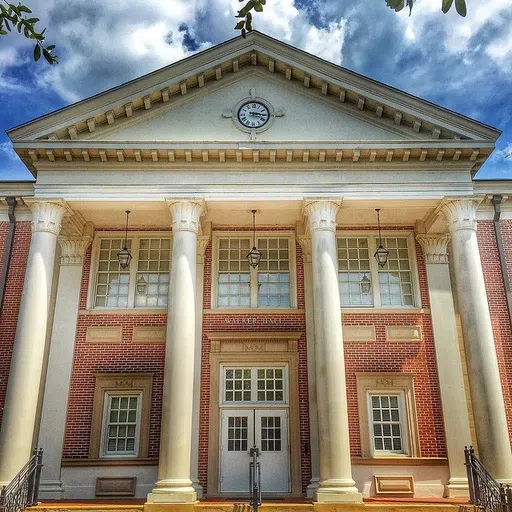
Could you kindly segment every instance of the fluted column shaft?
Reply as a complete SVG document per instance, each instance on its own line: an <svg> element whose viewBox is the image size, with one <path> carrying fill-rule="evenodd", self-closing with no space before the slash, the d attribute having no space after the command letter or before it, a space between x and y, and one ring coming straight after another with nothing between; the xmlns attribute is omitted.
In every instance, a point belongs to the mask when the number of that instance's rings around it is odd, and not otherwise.
<svg viewBox="0 0 512 512"><path fill-rule="evenodd" d="M203 206L201 202L183 200L168 202L172 217L173 243L170 283L162 414L160 452L158 478L155 489L148 496L148 503L191 503L196 501L196 493L191 482L191 462L194 386L194 369L196 337L196 268L197 243L200 217L203 211Z"/></svg>
<svg viewBox="0 0 512 512"><path fill-rule="evenodd" d="M439 235L418 235L417 238L422 246L425 258L428 287L438 374L442 404L450 478L446 487L446 496L451 497L469 497L469 491L465 465L464 448L471 443L471 436L460 352L459 347L455 313L448 261L447 247L449 242L449 236L443 234Z"/></svg>
<svg viewBox="0 0 512 512"><path fill-rule="evenodd" d="M48 365L38 443L44 452L44 464L41 475L40 497L47 499L61 499L64 491L61 480L61 463L63 452L67 411L73 361L84 257L87 249L92 239L90 235L59 238L61 252L59 276L49 354Z"/></svg>
<svg viewBox="0 0 512 512"><path fill-rule="evenodd" d="M504 481L512 481L512 457L500 377L484 279L476 233L477 225L476 218L477 202L473 199L447 201L442 209L447 219L452 241L453 263L455 274L458 302L463 332L471 397L475 422L475 427L480 458L494 478Z"/></svg>
<svg viewBox="0 0 512 512"><path fill-rule="evenodd" d="M312 242L312 265L314 296L314 315L317 399L318 414L320 482L315 498L320 502L361 501L361 497L352 478L349 436L349 430L342 334L341 312L338 283L338 268L335 236L336 224L336 215L340 204L331 201L320 200L309 202L305 207L305 212L308 218Z"/></svg>
<svg viewBox="0 0 512 512"><path fill-rule="evenodd" d="M29 459L34 447L35 427L43 370L45 347L57 238L66 209L63 204L50 202L39 201L29 203L32 213L32 234L13 350L0 437L0 485L9 482Z"/></svg>

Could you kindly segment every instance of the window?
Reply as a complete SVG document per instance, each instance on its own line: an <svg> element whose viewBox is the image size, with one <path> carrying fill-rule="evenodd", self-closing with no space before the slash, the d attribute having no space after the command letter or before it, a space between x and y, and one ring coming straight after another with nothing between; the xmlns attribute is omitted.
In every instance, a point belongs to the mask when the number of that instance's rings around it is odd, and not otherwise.
<svg viewBox="0 0 512 512"><path fill-rule="evenodd" d="M246 257L252 246L251 236L235 238L220 236L217 241L217 307L260 308L291 308L292 301L291 282L292 254L289 237L258 237L256 241L257 248L262 254L260 262L256 269L251 268Z"/></svg>
<svg viewBox="0 0 512 512"><path fill-rule="evenodd" d="M416 305L415 289L416 285L409 245L409 240L407 236L396 236L383 238L382 243L390 251L386 265L382 269L377 263L373 255L378 245L378 238L371 236L337 237L337 250L339 270L339 284L341 307L412 307Z"/></svg>
<svg viewBox="0 0 512 512"><path fill-rule="evenodd" d="M105 393L104 414L102 438L102 447L101 451L103 456L137 456L140 426L140 413L142 398L141 393L131 394L112 394L108 392Z"/></svg>
<svg viewBox="0 0 512 512"><path fill-rule="evenodd" d="M120 266L117 258L117 254L124 244L124 238L100 238L98 242L98 260L94 291L93 306L97 308L147 308L166 307L168 299L171 241L170 237L162 238L142 236L138 237L134 236L127 240L127 246L133 255L133 259L128 268L123 270Z"/></svg>
<svg viewBox="0 0 512 512"><path fill-rule="evenodd" d="M89 456L92 459L115 458L144 458L148 457L149 435L152 389L152 374L98 374L96 378Z"/></svg>
<svg viewBox="0 0 512 512"><path fill-rule="evenodd" d="M282 404L287 402L286 389L286 367L264 367L258 368L254 367L250 368L244 367L223 367L223 385L222 398L221 402L227 405L245 403L259 403L261 402Z"/></svg>
<svg viewBox="0 0 512 512"><path fill-rule="evenodd" d="M386 372L376 373L356 372L361 446L361 457L418 457L420 452L414 393L413 374L398 372Z"/></svg>
<svg viewBox="0 0 512 512"><path fill-rule="evenodd" d="M368 399L369 415L371 426L372 447L375 454L395 453L400 454L405 453L405 444L403 438L405 431L402 423L404 419L403 408L403 396L400 394L390 394L368 393Z"/></svg>

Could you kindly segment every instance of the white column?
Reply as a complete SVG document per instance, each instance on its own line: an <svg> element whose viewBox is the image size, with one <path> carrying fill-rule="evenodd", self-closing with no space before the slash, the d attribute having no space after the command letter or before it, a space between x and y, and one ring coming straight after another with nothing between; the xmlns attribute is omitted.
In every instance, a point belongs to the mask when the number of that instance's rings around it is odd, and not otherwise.
<svg viewBox="0 0 512 512"><path fill-rule="evenodd" d="M36 201L28 204L32 211L32 234L13 350L0 437L0 485L9 482L29 459L34 447L35 427L43 369L49 308L57 239L66 207L59 203Z"/></svg>
<svg viewBox="0 0 512 512"><path fill-rule="evenodd" d="M61 480L61 463L64 441L67 410L75 343L84 255L93 237L85 236L58 238L61 249L60 267L50 348L38 444L44 450L44 464L41 475L40 497L46 499L61 499L64 491Z"/></svg>
<svg viewBox="0 0 512 512"><path fill-rule="evenodd" d="M311 237L306 235L299 234L297 239L301 246L303 258L304 279L305 313L307 348L308 381L309 416L310 438L311 479L307 489L307 497L314 497L319 485L320 478L319 457L318 422L317 399L317 393L315 369L316 368L315 359L314 308L312 268L312 250ZM299 233L299 227L296 231Z"/></svg>
<svg viewBox="0 0 512 512"><path fill-rule="evenodd" d="M202 328L203 318L204 272L205 252L211 238L211 226L209 226L208 234L203 234L198 237L197 252L197 262L196 266L197 270L196 283L196 334L195 357L194 380L194 396L193 419L191 466L191 479L198 498L202 498L203 494L203 489L199 482L198 473L199 456L200 410L201 370Z"/></svg>
<svg viewBox="0 0 512 512"><path fill-rule="evenodd" d="M314 295L314 313L317 401L318 412L320 480L316 496L317 502L332 502L361 501L362 497L352 480L344 358L342 336L341 312L338 283L338 267L335 235L336 227L336 215L340 207L339 203L326 200L319 200L307 203L304 209L308 218L312 241L312 264Z"/></svg>
<svg viewBox="0 0 512 512"><path fill-rule="evenodd" d="M199 221L204 209L202 202L186 200L168 202L172 217L173 243L170 283L162 414L161 435L158 480L152 492L148 496L148 503L192 503L196 501L196 493L191 482L191 461L195 364L196 324L196 261Z"/></svg>
<svg viewBox="0 0 512 512"><path fill-rule="evenodd" d="M474 198L447 201L442 209L447 219L452 242L453 261L457 291L457 296L464 340L470 390L475 420L475 428L480 458L493 477L501 481L512 482L512 457L501 383L487 298L476 232L477 227L476 216L478 202Z"/></svg>
<svg viewBox="0 0 512 512"><path fill-rule="evenodd" d="M450 475L446 491L447 497L468 497L469 493L464 454L464 447L471 445L471 438L462 367L459 349L455 313L448 261L448 251L449 235L418 235L417 239L422 246L425 259L437 365L443 413L443 418Z"/></svg>

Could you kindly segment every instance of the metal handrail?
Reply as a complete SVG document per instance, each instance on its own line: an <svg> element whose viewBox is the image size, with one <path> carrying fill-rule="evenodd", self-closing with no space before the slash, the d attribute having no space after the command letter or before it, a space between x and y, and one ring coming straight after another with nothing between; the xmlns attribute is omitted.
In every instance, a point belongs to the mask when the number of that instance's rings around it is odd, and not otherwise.
<svg viewBox="0 0 512 512"><path fill-rule="evenodd" d="M27 463L13 479L13 480L0 491L0 512L22 512L29 506L37 505L38 494L42 464L43 449L35 449L33 454Z"/></svg>
<svg viewBox="0 0 512 512"><path fill-rule="evenodd" d="M487 512L512 512L512 489L504 486L496 481L477 457L472 446L465 448L465 462L467 473L471 504L481 508Z"/></svg>

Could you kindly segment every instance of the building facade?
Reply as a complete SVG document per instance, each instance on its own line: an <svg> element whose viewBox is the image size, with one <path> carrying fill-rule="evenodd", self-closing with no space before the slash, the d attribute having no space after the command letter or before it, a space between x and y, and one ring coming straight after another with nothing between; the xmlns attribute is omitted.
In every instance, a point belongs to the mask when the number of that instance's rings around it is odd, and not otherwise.
<svg viewBox="0 0 512 512"><path fill-rule="evenodd" d="M463 449L472 443L494 478L512 481L512 356L510 273L512 269L512 181L473 181L473 176L493 150L500 131L326 62L255 31L9 131L15 150L35 176L34 183L0 183L0 241L2 309L0 319L0 482L8 482L27 461L34 446L45 449L40 498L147 497L148 503L191 503L202 497L239 497L248 495L250 448L259 448L265 497L310 497L320 503L355 502L370 496L468 496ZM261 256L258 266L250 266L247 256L254 246ZM380 247L389 252L383 266L373 256ZM126 248L132 257L125 269L118 263Z"/></svg>

